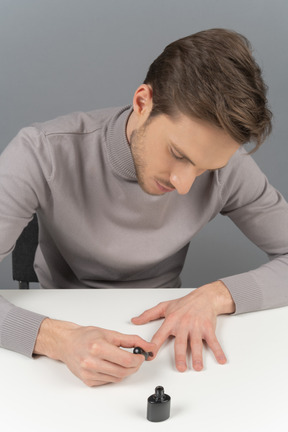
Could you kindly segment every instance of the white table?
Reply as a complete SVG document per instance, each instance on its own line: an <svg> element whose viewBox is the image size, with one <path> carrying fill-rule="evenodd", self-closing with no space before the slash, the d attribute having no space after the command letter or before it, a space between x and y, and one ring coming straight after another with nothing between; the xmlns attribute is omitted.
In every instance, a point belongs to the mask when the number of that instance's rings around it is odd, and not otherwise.
<svg viewBox="0 0 288 432"><path fill-rule="evenodd" d="M189 362L189 370L179 374L174 365L173 339L167 342L153 362L145 362L138 373L120 383L92 388L87 387L67 369L64 364L42 357L32 360L13 352L0 350L0 380L1 386L0 399L0 424L1 432L39 431L43 432L106 431L144 431L148 430L167 431L223 432L230 431L241 432L288 431L288 308L280 309L234 316L222 316L218 318L217 334L228 359L227 365L218 365L209 351L204 349L205 368L201 373L193 371ZM130 318L163 300L174 299L190 291L186 289L138 289L112 290L2 290L0 294L17 305L59 319L68 320L85 325L95 325L131 334L136 333L149 341L159 325L160 321L137 327L130 323ZM171 397L171 417L162 423L152 423L146 420L147 399L158 385L162 385Z"/></svg>

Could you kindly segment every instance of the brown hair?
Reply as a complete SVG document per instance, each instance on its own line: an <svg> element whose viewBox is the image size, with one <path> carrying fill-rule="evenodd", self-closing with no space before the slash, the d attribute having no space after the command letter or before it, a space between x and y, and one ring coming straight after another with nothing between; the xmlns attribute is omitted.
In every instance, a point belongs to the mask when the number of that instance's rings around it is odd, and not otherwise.
<svg viewBox="0 0 288 432"><path fill-rule="evenodd" d="M144 82L151 85L153 93L153 105L150 117L163 114L175 117L180 113L205 120L223 129L241 145L250 141L256 144L251 153L255 151L261 145L272 129L271 123L272 113L268 108L266 96L267 88L262 78L260 68L252 56L250 43L244 36L230 30L220 29L212 29L196 33L178 40L168 45L157 59L151 64Z"/></svg>

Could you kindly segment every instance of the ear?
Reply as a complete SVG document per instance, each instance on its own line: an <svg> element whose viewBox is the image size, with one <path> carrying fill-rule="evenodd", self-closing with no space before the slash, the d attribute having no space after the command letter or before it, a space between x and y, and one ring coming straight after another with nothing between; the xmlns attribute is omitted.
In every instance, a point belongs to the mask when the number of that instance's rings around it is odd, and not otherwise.
<svg viewBox="0 0 288 432"><path fill-rule="evenodd" d="M133 108L134 112L138 117L141 116L146 119L148 118L153 106L153 100L152 96L153 96L152 88L150 85L142 84L136 91L133 98Z"/></svg>

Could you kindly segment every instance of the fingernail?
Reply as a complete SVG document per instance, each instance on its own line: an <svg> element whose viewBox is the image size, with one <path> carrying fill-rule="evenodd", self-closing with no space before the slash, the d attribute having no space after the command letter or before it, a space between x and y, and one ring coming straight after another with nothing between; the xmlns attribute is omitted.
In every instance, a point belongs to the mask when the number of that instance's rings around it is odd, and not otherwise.
<svg viewBox="0 0 288 432"><path fill-rule="evenodd" d="M195 361L193 364L193 366L194 370L198 371L202 370L202 366L203 367L201 362L199 361Z"/></svg>
<svg viewBox="0 0 288 432"><path fill-rule="evenodd" d="M187 366L186 365L184 362L181 361L177 363L177 368L180 372L184 372L185 371Z"/></svg>

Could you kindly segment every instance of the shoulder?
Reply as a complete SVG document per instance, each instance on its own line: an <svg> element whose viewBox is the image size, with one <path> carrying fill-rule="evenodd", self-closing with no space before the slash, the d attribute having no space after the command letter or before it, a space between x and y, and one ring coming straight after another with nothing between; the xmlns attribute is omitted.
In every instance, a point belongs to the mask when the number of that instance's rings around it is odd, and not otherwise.
<svg viewBox="0 0 288 432"><path fill-rule="evenodd" d="M220 170L218 174L218 180L221 185L222 200L225 205L232 200L233 201L237 201L239 205L244 205L249 202L251 202L258 198L264 191L267 187L269 183L265 175L254 160L251 155L248 154L244 147L240 147L232 157L226 167Z"/></svg>
<svg viewBox="0 0 288 432"><path fill-rule="evenodd" d="M227 165L219 171L219 180L225 181L225 180L232 172L235 176L236 173L243 175L246 171L258 173L260 169L256 163L253 158L246 150L242 145L234 154L231 158Z"/></svg>
<svg viewBox="0 0 288 432"><path fill-rule="evenodd" d="M251 155L247 152L242 145L235 153L232 157L227 165L218 172L218 179L219 183L223 185L227 185L227 181L228 183L235 182L239 184L247 184L247 183L263 181L265 178L265 176Z"/></svg>
<svg viewBox="0 0 288 432"><path fill-rule="evenodd" d="M46 136L52 135L69 134L88 134L93 132L104 127L107 122L111 119L120 108L104 108L106 109L92 110L94 111L84 112L80 111L57 117L57 118L48 121L35 123L31 126L33 127Z"/></svg>

